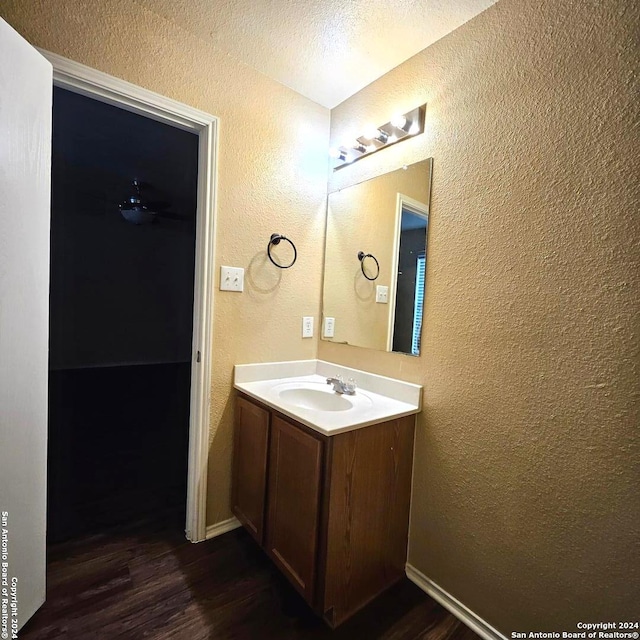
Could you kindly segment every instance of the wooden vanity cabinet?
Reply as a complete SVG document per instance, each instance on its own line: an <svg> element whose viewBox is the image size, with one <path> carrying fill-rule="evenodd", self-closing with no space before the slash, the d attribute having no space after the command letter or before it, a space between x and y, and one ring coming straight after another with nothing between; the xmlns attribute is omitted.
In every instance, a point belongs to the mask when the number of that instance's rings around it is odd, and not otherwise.
<svg viewBox="0 0 640 640"><path fill-rule="evenodd" d="M237 398L235 419L233 489L233 512L314 610L332 627L336 627L405 575L415 416L409 416L327 437L241 394Z"/></svg>
<svg viewBox="0 0 640 640"><path fill-rule="evenodd" d="M267 522L265 550L308 602L313 602L317 564L316 557L320 516L320 503L324 442L289 422L276 415L272 416L269 460Z"/></svg>
<svg viewBox="0 0 640 640"><path fill-rule="evenodd" d="M270 423L270 415L269 411L239 396L236 401L235 413L234 450L232 477L232 511L258 543L262 544L263 540L267 471L268 447Z"/></svg>

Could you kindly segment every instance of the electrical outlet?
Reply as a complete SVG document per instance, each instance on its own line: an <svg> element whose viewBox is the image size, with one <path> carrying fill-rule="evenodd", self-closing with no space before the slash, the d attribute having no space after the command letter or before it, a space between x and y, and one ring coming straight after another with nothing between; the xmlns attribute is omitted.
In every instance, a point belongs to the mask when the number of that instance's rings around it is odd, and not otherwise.
<svg viewBox="0 0 640 640"><path fill-rule="evenodd" d="M377 285L376 288L376 303L388 304L388 291L389 287L385 286Z"/></svg>
<svg viewBox="0 0 640 640"><path fill-rule="evenodd" d="M302 338L309 338L313 337L313 327L314 321L313 317L302 317Z"/></svg>
<svg viewBox="0 0 640 640"><path fill-rule="evenodd" d="M227 291L242 292L243 290L244 276L244 269L225 266L221 266L220 283L220 291Z"/></svg>
<svg viewBox="0 0 640 640"><path fill-rule="evenodd" d="M324 322L324 327L323 334L325 338L334 337L335 323L335 317L325 317Z"/></svg>

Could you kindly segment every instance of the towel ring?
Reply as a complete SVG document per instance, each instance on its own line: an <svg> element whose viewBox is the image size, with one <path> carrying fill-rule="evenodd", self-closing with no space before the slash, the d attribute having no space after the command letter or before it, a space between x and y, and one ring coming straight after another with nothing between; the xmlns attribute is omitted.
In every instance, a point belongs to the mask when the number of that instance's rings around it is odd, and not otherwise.
<svg viewBox="0 0 640 640"><path fill-rule="evenodd" d="M377 259L373 255L369 253L365 254L363 251L359 251L357 255L358 259L361 264L361 270L365 278L371 281L373 281L377 279L379 275L380 271L380 267ZM377 274L373 277L368 276L364 268L364 259L371 258L375 262L377 269Z"/></svg>
<svg viewBox="0 0 640 640"><path fill-rule="evenodd" d="M271 235L267 248L268 257L273 264L279 268L284 269L290 268L296 262L297 258L297 250L293 242L288 238L280 234L275 233ZM294 255L293 259L290 264L286 265L282 265L277 263L273 258L271 254L271 246L273 245L277 246L281 240L283 240L289 243L293 249Z"/></svg>

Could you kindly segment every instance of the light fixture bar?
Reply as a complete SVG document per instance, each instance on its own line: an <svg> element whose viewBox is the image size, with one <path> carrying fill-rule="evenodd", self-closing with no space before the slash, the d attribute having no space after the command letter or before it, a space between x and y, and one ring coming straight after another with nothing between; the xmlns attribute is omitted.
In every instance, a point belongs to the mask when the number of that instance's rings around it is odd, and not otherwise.
<svg viewBox="0 0 640 640"><path fill-rule="evenodd" d="M376 128L357 138L351 143L330 150L330 155L340 163L334 167L334 171L350 165L361 159L408 138L412 138L424 132L426 104L415 108L407 113L394 116L390 121Z"/></svg>

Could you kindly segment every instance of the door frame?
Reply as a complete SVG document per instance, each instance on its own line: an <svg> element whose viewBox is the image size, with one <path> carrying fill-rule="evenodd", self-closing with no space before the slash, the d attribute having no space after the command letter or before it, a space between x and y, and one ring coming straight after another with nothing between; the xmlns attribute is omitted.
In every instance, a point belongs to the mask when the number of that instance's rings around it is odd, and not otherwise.
<svg viewBox="0 0 640 640"><path fill-rule="evenodd" d="M53 66L53 85L197 134L199 136L193 323L187 493L185 534L192 543L206 540L206 507L209 429L209 413L211 390L212 334L214 304L214 273L219 119L209 114L43 49L37 49Z"/></svg>
<svg viewBox="0 0 640 640"><path fill-rule="evenodd" d="M412 213L426 219L428 227L429 215L429 205L398 192L396 199L395 225L392 258L391 280L389 290L389 322L387 330L387 351L393 351L393 345L397 291L397 280L399 261L399 254L401 234L402 214L403 209L407 209Z"/></svg>

